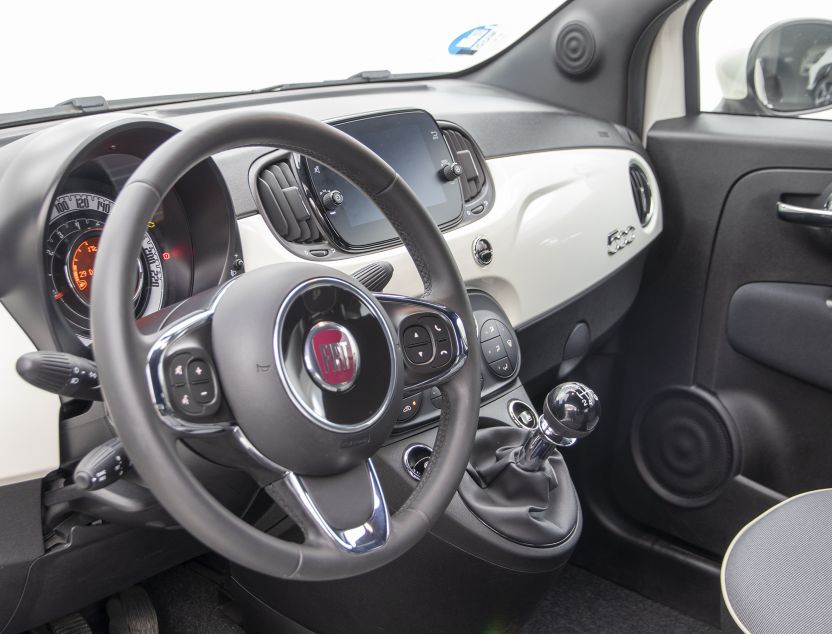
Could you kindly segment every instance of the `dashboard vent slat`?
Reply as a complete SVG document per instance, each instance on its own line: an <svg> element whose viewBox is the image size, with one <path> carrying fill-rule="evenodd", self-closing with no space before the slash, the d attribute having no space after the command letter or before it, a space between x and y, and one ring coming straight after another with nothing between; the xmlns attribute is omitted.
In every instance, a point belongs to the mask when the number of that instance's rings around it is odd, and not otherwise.
<svg viewBox="0 0 832 634"><path fill-rule="evenodd" d="M482 159L472 140L457 130L451 129L444 129L443 133L450 148L454 159L463 167L463 174L462 185L465 202L469 202L479 195L485 184L485 173L481 163Z"/></svg>
<svg viewBox="0 0 832 634"><path fill-rule="evenodd" d="M652 215L652 191L647 176L641 167L633 163L629 169L631 187L637 213L642 226L646 226L650 222Z"/></svg>
<svg viewBox="0 0 832 634"><path fill-rule="evenodd" d="M262 208L273 228L281 237L290 242L305 243L321 242L323 238L319 227L309 210L300 189L299 185L290 165L285 161L278 161L262 169L257 178L257 188Z"/></svg>

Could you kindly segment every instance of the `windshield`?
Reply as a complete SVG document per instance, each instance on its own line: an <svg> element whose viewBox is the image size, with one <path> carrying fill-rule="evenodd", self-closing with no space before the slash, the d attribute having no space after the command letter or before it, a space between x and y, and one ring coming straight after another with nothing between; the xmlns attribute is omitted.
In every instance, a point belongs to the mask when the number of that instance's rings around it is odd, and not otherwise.
<svg viewBox="0 0 832 634"><path fill-rule="evenodd" d="M394 74L428 73L435 74L464 70L504 50L564 2L496 2L477 0L397 2L383 1L338 2L317 0L290 2L239 0L225 4L146 0L140 3L88 0L84 2L16 2L4 8L5 31L0 39L3 85L0 95L0 114L47 108L74 98L102 95L107 101L191 93L246 92L281 84L306 83L343 79L362 71L385 69Z"/></svg>

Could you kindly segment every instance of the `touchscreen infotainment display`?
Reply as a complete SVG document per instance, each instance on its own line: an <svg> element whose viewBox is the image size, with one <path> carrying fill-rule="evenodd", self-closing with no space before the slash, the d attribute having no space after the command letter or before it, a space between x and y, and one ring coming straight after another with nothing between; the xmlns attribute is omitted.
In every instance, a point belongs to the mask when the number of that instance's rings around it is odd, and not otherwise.
<svg viewBox="0 0 832 634"><path fill-rule="evenodd" d="M410 111L378 115L334 124L340 129L355 138L378 154L409 184L439 226L447 225L460 217L463 205L461 188L458 181L447 181L442 175L442 166L453 161L440 129L433 118L424 111ZM344 177L326 166L311 159L305 159L309 176L323 213L330 227L347 246L364 247L392 240L397 236L391 225L369 198ZM343 195L343 203L328 211L323 204L324 197L335 189Z"/></svg>

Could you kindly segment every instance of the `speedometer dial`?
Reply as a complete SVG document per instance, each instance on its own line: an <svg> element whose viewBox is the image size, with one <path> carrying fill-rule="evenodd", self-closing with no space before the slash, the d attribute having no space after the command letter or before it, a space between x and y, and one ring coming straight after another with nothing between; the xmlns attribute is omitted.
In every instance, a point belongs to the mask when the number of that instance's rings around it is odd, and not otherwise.
<svg viewBox="0 0 832 634"><path fill-rule="evenodd" d="M48 229L45 251L47 273L53 298L82 341L89 344L89 306L95 271L95 262L101 233L113 204L111 199L97 194L82 192L59 195L55 200ZM165 296L165 275L158 247L150 234L146 233L142 243L141 253L137 258L133 300L137 317L156 312L164 306Z"/></svg>

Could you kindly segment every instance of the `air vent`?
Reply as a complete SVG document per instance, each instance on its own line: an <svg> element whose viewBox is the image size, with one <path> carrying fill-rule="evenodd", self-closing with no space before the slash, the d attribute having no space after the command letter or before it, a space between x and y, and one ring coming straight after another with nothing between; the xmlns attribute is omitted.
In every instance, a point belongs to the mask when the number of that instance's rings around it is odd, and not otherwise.
<svg viewBox="0 0 832 634"><path fill-rule="evenodd" d="M288 241L298 243L315 243L324 240L319 227L310 213L298 182L290 165L284 161L279 161L264 168L258 176L257 187L263 211L277 234Z"/></svg>
<svg viewBox="0 0 832 634"><path fill-rule="evenodd" d="M652 193L648 179L642 168L635 164L631 164L629 171L631 186L637 212L642 226L646 226L652 218Z"/></svg>
<svg viewBox="0 0 832 634"><path fill-rule="evenodd" d="M453 129L445 129L443 133L450 148L454 159L463 167L463 174L462 185L465 203L475 199L481 192L485 184L485 173L480 154L471 140L463 134Z"/></svg>

